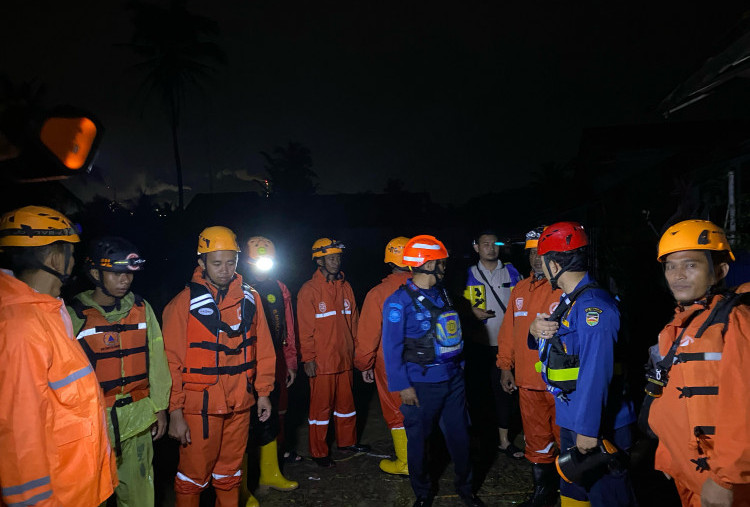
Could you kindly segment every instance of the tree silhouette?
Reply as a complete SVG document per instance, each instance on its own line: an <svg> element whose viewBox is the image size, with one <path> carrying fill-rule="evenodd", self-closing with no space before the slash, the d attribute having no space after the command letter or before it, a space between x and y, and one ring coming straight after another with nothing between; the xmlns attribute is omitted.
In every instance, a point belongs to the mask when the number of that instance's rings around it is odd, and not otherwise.
<svg viewBox="0 0 750 507"><path fill-rule="evenodd" d="M315 193L317 185L312 181L318 177L312 168L313 164L310 150L302 144L290 141L286 147L276 147L271 154L263 151L259 153L266 159L266 169L270 177L272 193L284 195L307 195Z"/></svg>
<svg viewBox="0 0 750 507"><path fill-rule="evenodd" d="M144 77L138 93L144 97L158 100L167 115L171 131L179 198L178 209L184 209L184 191L178 134L182 111L187 93L191 88L201 93L205 82L216 70L215 64L223 64L226 60L225 53L213 40L218 34L218 25L210 18L188 12L185 0L171 0L166 8L137 0L132 0L127 5L134 14L133 22L134 30L129 48L143 60L133 67Z"/></svg>

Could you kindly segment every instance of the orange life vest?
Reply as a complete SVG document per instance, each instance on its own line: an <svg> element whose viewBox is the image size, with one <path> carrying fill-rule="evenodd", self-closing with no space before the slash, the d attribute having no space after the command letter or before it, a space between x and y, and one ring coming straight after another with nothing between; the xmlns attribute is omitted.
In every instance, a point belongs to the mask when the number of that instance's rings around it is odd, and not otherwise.
<svg viewBox="0 0 750 507"><path fill-rule="evenodd" d="M254 380L256 362L254 355L256 350L252 346L257 340L257 336L246 336L252 325L255 312L255 302L249 286L243 284L244 297L240 303L240 313L237 324L231 325L221 320L221 313L211 293L204 285L189 281L190 297L190 314L187 327L187 350L182 378L185 390L204 391L208 385L217 384L220 375L233 375L245 373L250 384ZM243 362L234 366L220 366L219 354L232 355L243 354L244 358ZM219 334L224 331L229 337L242 336L242 340L237 347L231 348L219 342Z"/></svg>
<svg viewBox="0 0 750 507"><path fill-rule="evenodd" d="M76 300L72 307L84 323L77 336L78 341L95 369L96 375L104 393L107 407L112 407L115 403L117 394L131 394L131 403L149 396L148 366L149 362L146 314L145 306L142 298L136 295L134 305L126 317L116 322L109 322L96 308L84 306L80 301Z"/></svg>

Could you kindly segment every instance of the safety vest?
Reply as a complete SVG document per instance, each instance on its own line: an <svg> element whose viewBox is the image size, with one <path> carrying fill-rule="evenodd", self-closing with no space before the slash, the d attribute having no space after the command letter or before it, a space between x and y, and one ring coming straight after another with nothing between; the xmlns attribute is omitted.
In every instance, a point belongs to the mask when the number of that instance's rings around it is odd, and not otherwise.
<svg viewBox="0 0 750 507"><path fill-rule="evenodd" d="M287 335L285 309L283 295L278 280L269 279L264 281L253 283L253 287L260 295L265 315L271 334L274 345L277 352L286 344Z"/></svg>
<svg viewBox="0 0 750 507"><path fill-rule="evenodd" d="M130 394L133 402L149 396L149 382L148 378L149 358L147 334L146 309L142 297L135 295L134 305L125 318L113 323L108 322L98 309L86 306L77 299L71 306L84 323L77 336L78 341L95 370L97 378L104 393L107 407L113 407L117 394Z"/></svg>
<svg viewBox="0 0 750 507"><path fill-rule="evenodd" d="M233 375L245 373L249 383L253 381L256 362L254 356L254 350L250 347L256 342L257 336L247 336L255 314L255 302L248 285L243 284L244 297L240 304L240 318L238 324L230 325L221 320L221 314L213 296L205 285L193 282L187 284L190 291L190 310L187 327L187 349L182 378L185 390L205 391L206 387L217 383L220 375ZM219 354L230 355L243 354L243 363L233 366L220 366ZM241 343L232 348L218 342L222 331L230 337L243 336Z"/></svg>
<svg viewBox="0 0 750 507"><path fill-rule="evenodd" d="M460 321L457 313L452 305L445 289L442 290L442 297L445 304L443 307L438 307L425 296L419 290L410 280L402 287L411 298L417 315L421 315L423 319L429 319L429 327L426 333L418 338L405 337L403 359L407 362L411 362L425 366L437 364L442 364L457 361L463 349L463 342Z"/></svg>

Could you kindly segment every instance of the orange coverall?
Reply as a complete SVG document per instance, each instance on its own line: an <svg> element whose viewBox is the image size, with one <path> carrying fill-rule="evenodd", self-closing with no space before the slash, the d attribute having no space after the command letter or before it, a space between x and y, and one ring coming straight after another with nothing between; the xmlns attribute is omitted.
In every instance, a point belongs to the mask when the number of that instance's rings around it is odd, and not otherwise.
<svg viewBox="0 0 750 507"><path fill-rule="evenodd" d="M665 356L679 334L684 330L676 358L684 354L709 353L705 360L699 360L694 356L684 356L671 367L662 396L653 400L649 416L649 425L660 439L655 458L655 468L667 473L673 478L684 506L701 506L700 494L703 484L709 477L719 485L734 490L734 505L750 505L750 404L747 399L750 388L750 310L746 305L736 306L731 312L726 332L722 335L723 324L719 323L709 326L700 338L694 338L695 333L721 298L715 295L710 303L700 302L687 307L678 306L674 318L659 334L659 354ZM718 387L718 394L694 394L685 387ZM699 460L704 460L709 469L701 469ZM689 320L694 313L700 314Z"/></svg>
<svg viewBox="0 0 750 507"><path fill-rule="evenodd" d="M177 475L175 481L175 491L180 494L197 496L211 481L217 494L217 501L221 506L226 492L230 492L236 506L236 488L240 486L242 458L246 448L250 421L249 410L256 402L248 384L253 384L259 396L268 396L273 389L276 357L270 333L257 292L251 289L251 293L256 302L254 318L247 337L257 336L257 341L248 347L248 358L257 360L253 380L253 373L220 374L215 384L184 384L183 369L192 367L186 363L188 320L190 316L190 291L186 287L165 308L163 318L163 333L166 353L172 379L172 389L170 399L170 412L181 408L190 431L192 443L181 447ZM242 276L236 275L223 298L217 302L222 321L232 327L240 323L241 303L245 297L242 286ZM218 353L220 367L241 365L244 361L243 354L230 354ZM203 269L196 267L191 281L206 286L216 302L217 289L203 277ZM219 344L236 350L244 339L242 335L231 337L222 331L219 335ZM201 413L207 393L208 437L204 438L204 420ZM232 504L232 499L227 499L226 505Z"/></svg>
<svg viewBox="0 0 750 507"><path fill-rule="evenodd" d="M538 351L528 347L529 327L539 312L551 314L559 302L562 291L558 289L553 291L546 278L537 279L532 271L530 276L518 282L511 292L508 308L498 334L498 346L497 367L504 370L511 370L515 368L515 382L519 390L519 398L525 442L525 457L533 463L553 463L555 456L554 442L559 443L559 428L555 423L555 405L554 398L546 389L546 384L534 366L539 360Z"/></svg>
<svg viewBox="0 0 750 507"><path fill-rule="evenodd" d="M37 292L4 269L0 274L0 395L4 407L0 411L0 485L2 489L2 505L72 506L93 507L105 501L112 494L117 483L115 458L108 441L104 399L93 369L74 336L70 319L62 300Z"/></svg>
<svg viewBox="0 0 750 507"><path fill-rule="evenodd" d="M355 367L361 371L365 371L374 368L374 375L383 415L389 429L403 429L403 416L400 411L401 400L399 392L389 392L381 342L383 305L386 298L392 294L412 276L410 272L401 272L389 274L381 283L369 291L364 301L357 331L357 339L354 362Z"/></svg>
<svg viewBox="0 0 750 507"><path fill-rule="evenodd" d="M328 455L326 436L331 414L335 417L337 445L341 448L356 444L356 413L352 391L353 379L352 373L355 338L359 315L351 286L345 280L342 272L339 279L328 282L320 270L316 270L312 278L303 285L297 296L297 315L302 362L316 361L317 367L316 376L310 379L309 438L310 450L312 457L324 457Z"/></svg>

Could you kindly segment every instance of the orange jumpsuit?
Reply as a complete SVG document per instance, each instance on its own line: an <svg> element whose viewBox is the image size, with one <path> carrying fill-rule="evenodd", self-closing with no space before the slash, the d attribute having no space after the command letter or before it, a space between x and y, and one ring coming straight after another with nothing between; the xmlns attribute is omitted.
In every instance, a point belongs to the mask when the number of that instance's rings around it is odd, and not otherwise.
<svg viewBox="0 0 750 507"><path fill-rule="evenodd" d="M546 278L537 279L532 271L531 276L518 282L511 292L508 309L498 334L498 346L497 367L504 370L511 370L515 368L515 381L519 391L519 398L525 442L525 457L533 463L553 463L555 455L554 442L559 443L559 428L555 423L555 406L554 397L546 389L546 385L540 374L535 369L535 365L539 360L538 351L528 347L529 328L538 313L552 314L560 300L561 290L552 290Z"/></svg>
<svg viewBox="0 0 750 507"><path fill-rule="evenodd" d="M707 478L713 479L718 485L734 489L734 505L750 505L750 404L748 400L750 383L750 307L743 305L736 306L731 312L726 330L722 337L723 323L716 323L708 327L701 337L695 338L696 332L722 296L714 296L710 303L703 301L687 307L678 306L673 319L659 335L659 354L664 357L679 334L685 330L675 356L680 360L670 368L668 380L661 397L653 400L649 416L649 425L660 439L655 458L655 467L673 477L684 506L699 506L701 489Z"/></svg>
<svg viewBox="0 0 750 507"><path fill-rule="evenodd" d="M328 282L320 270L316 270L312 278L303 285L297 296L297 315L302 362L316 361L317 367L316 377L310 378L309 438L310 450L312 457L324 457L328 455L326 436L331 415L335 416L337 446L344 447L356 444L356 413L352 390L354 345L359 316L352 289L341 272L339 279Z"/></svg>
<svg viewBox="0 0 750 507"><path fill-rule="evenodd" d="M73 506L93 507L103 502L112 494L117 483L115 459L108 441L104 399L96 377L87 357L75 340L70 319L62 300L38 292L6 271L1 271L0 277L0 399L3 404L0 414L0 486L3 490L0 505Z"/></svg>
<svg viewBox="0 0 750 507"><path fill-rule="evenodd" d="M411 277L411 273L404 271L390 274L378 285L369 291L363 303L362 311L357 329L357 341L354 362L355 367L362 371L373 369L383 415L389 429L403 429L403 416L400 411L401 400L399 392L389 392L381 342L383 305L386 298L392 294Z"/></svg>
<svg viewBox="0 0 750 507"><path fill-rule="evenodd" d="M188 364L188 329L191 306L195 307L206 301L192 302L189 288L184 289L165 308L163 318L163 333L166 353L172 378L172 388L169 411L181 409L190 430L192 444L181 446L175 490L179 494L197 496L211 481L217 493L217 502L223 502L224 492L232 492L241 483L241 465L247 442L250 420L249 409L256 403L250 388L253 384L259 396L268 396L273 389L276 359L273 344L261 304L255 304L259 297L257 293L245 285L249 298L243 289L242 277L237 274L221 301L216 301L217 289L204 278L202 268L196 267L191 281L207 287L220 312L221 320L230 326L238 327L243 299L252 300L256 310L251 325L246 335L231 336L222 330L219 334L218 346L225 350L241 351L244 347L247 353L216 353L219 369L237 368L247 361L255 360L255 370L218 374L214 383L209 384L184 382L185 369L196 368L195 364ZM212 304L201 307L203 311L209 313ZM255 336L256 340L245 347L246 338L252 341ZM236 506L236 495L233 501Z"/></svg>

